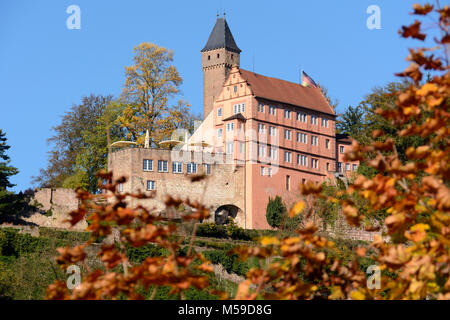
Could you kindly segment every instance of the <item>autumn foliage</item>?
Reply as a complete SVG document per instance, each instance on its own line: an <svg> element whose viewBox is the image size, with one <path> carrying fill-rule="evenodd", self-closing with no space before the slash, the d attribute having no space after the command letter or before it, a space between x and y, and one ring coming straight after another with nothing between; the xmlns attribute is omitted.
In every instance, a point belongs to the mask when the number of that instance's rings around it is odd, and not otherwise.
<svg viewBox="0 0 450 320"><path fill-rule="evenodd" d="M397 95L396 104L388 108L376 110L378 114L395 124L406 128L399 132L401 136L420 135L426 143L416 148L408 148L406 162L399 159L394 142L390 139L383 139L384 133L380 131L373 132L374 142L364 146L354 142L351 150L345 155L348 161L365 161L378 173L371 179L361 175L345 190L333 196L323 196L321 186L313 184L301 185L303 195L313 195L339 204L347 222L351 225L373 230L379 227L368 224L368 218L372 212L383 210L387 216L384 221L385 237L379 236L366 248L357 248L354 260L345 263L332 253L337 249L333 242L317 234L317 227L312 223L298 231L296 236L283 238L263 237L258 245L235 249L242 259L252 257L264 262L257 268L251 268L237 290L236 299L313 299L317 298L340 299L450 299L450 260L449 256L450 236L450 155L449 142L450 132L448 55L450 11L449 6L441 7L414 5L414 15L435 17L440 36L435 38L436 47L411 49L408 59L411 63L409 67L397 75L412 80L411 86ZM78 195L83 204L78 211L72 213L72 225L88 215L93 239L111 234L113 228L119 228L121 241L138 247L153 242L172 252L168 257L149 257L138 265L131 265L118 246L104 244L99 254L106 271L92 270L84 277L80 288L69 291L65 283L56 282L48 288L47 299L101 299L118 298L121 294L130 299L142 298L136 291L137 286L170 285L172 292L181 293L189 287L208 288L208 275L213 269L203 256L192 251L195 228L188 254L183 257L176 255L180 245L175 224L164 223L145 208L128 209L124 201L126 197L145 198L152 195L138 194L120 194L116 192L117 182L112 182L110 173L101 177L109 181L103 188L110 191L108 203L96 204L94 195L78 190ZM368 289L366 273L359 266L359 257L369 258L382 269L380 289ZM86 257L85 248L89 243L79 247L60 249L59 263L64 266L82 262ZM200 204L168 197L165 204L169 209L184 203L195 209L192 214L183 216L183 220L198 220L208 216L208 210ZM422 41L427 38L420 21L416 20L413 24L400 29L401 36L414 38ZM291 217L303 211L304 203L300 202L288 212ZM364 198L368 204L363 212L354 202L355 197ZM425 71L433 74L426 82L422 82ZM123 265L123 272L113 271L118 265ZM223 298L231 298L224 294L217 293Z"/></svg>

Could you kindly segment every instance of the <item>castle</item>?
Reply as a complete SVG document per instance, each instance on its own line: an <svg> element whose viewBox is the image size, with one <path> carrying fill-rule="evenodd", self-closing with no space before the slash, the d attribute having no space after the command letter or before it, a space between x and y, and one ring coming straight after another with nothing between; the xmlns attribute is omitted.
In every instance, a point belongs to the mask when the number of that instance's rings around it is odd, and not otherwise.
<svg viewBox="0 0 450 320"><path fill-rule="evenodd" d="M334 180L336 175L347 175L357 169L357 163L344 162L343 155L351 143L347 137L336 135L336 114L319 88L303 86L299 84L261 75L240 68L240 50L224 17L219 16L207 42L201 51L203 75L203 122L181 148L166 150L150 148L128 148L111 152L108 159L109 167L116 177L126 176L129 180L119 187L120 191L156 191L156 197L141 204L163 210L162 199L166 194L199 201L212 208L212 218L218 223L226 223L228 215L233 217L236 223L243 228L269 229L265 216L269 197L281 196L286 204L290 205L299 199L299 185L308 181L320 182L326 179ZM207 178L193 183L189 177L196 174L205 174Z"/></svg>

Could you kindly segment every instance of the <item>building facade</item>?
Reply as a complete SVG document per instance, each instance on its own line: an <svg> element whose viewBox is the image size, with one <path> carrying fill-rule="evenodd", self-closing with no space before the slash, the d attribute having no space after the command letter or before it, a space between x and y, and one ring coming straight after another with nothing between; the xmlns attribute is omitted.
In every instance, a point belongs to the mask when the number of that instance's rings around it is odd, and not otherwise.
<svg viewBox="0 0 450 320"><path fill-rule="evenodd" d="M201 201L212 208L213 218L216 222L225 221L224 216L232 216L241 228L269 229L265 216L269 197L281 196L288 207L300 198L299 186L307 181L321 182L327 179L334 179L340 167L343 173L348 167L355 170L354 163L348 164L343 161L341 149L349 146L348 138L336 136L336 115L319 88L305 87L299 84L261 75L240 68L240 50L237 46L225 18L218 18L205 47L201 50L203 75L203 121L181 150L125 149L110 154L109 165L115 176L126 175L130 179L123 187L123 191L147 190L156 192L157 197L147 204L156 206L165 194ZM191 184L189 174L205 173L207 178L196 184Z"/></svg>

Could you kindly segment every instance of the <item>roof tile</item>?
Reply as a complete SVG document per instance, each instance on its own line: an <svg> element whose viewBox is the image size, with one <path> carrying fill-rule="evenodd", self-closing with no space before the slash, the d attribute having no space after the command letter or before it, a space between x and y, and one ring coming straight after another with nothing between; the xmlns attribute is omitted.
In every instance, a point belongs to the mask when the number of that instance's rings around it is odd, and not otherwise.
<svg viewBox="0 0 450 320"><path fill-rule="evenodd" d="M240 68L240 73L250 86L254 95L257 97L283 103L306 108L332 115L337 115L331 107L323 95L319 88L315 88L305 87L299 84L257 74Z"/></svg>

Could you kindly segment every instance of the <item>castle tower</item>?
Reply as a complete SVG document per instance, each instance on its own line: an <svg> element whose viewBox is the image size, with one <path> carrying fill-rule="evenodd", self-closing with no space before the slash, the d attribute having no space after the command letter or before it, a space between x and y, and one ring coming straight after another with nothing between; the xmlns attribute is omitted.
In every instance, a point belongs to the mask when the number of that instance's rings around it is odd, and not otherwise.
<svg viewBox="0 0 450 320"><path fill-rule="evenodd" d="M204 48L201 50L202 56L203 82L203 119L205 119L211 111L216 98L220 93L222 87L230 72L232 67L240 65L240 54L241 50L237 47L229 27L224 17L220 18L218 17L215 25Z"/></svg>

